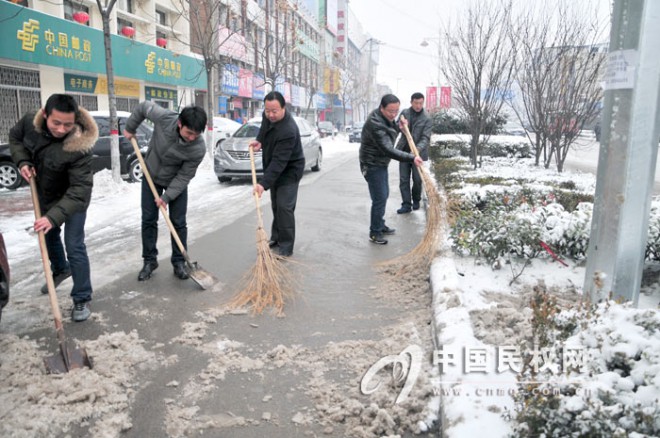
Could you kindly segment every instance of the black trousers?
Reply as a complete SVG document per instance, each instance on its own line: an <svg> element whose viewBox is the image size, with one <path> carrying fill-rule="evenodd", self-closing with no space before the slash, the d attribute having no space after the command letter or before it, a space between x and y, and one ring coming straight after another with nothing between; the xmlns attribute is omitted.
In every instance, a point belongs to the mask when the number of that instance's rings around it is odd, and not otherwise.
<svg viewBox="0 0 660 438"><path fill-rule="evenodd" d="M154 197L145 178L143 178L142 183L141 201L142 215L142 256L145 262L157 262L158 254L157 246L158 228L159 208L155 205ZM187 187L177 198L168 203L167 209L172 223L185 249L187 250L187 224L186 220L187 208ZM171 237L171 245L172 249L171 262L173 264L186 261L173 237ZM166 188L156 184L154 184L159 195L161 195Z"/></svg>
<svg viewBox="0 0 660 438"><path fill-rule="evenodd" d="M413 203L418 204L420 203L422 190L422 181L420 171L414 163L404 162L400 162L399 165L400 179L399 184L402 200L402 207L412 208ZM412 191L410 182L412 176Z"/></svg>
<svg viewBox="0 0 660 438"><path fill-rule="evenodd" d="M271 240L278 242L279 249L280 253L292 253L295 239L295 217L294 213L296 207L299 181L294 183L273 186L270 190L272 213L273 211L273 221L271 231Z"/></svg>

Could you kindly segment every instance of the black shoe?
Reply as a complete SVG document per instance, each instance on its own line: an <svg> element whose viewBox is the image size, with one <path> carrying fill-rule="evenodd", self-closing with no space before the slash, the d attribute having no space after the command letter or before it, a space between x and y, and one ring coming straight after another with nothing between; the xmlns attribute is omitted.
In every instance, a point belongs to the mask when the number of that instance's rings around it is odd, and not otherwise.
<svg viewBox="0 0 660 438"><path fill-rule="evenodd" d="M268 243L269 248L272 248L278 246L278 242L274 240L270 240Z"/></svg>
<svg viewBox="0 0 660 438"><path fill-rule="evenodd" d="M277 253L278 256L283 257L290 257L293 255L293 251L291 250L284 250L280 249Z"/></svg>
<svg viewBox="0 0 660 438"><path fill-rule="evenodd" d="M383 227L382 233L386 235L390 235L395 234L396 230L394 228L390 228L386 226Z"/></svg>
<svg viewBox="0 0 660 438"><path fill-rule="evenodd" d="M412 206L412 209L415 210L419 210L420 206L420 203L418 202L414 202Z"/></svg>
<svg viewBox="0 0 660 438"><path fill-rule="evenodd" d="M55 288L59 286L65 279L70 278L72 274L70 270L68 270L63 272L53 275L54 286ZM48 294L48 287L47 283L42 286L41 291L42 294Z"/></svg>
<svg viewBox="0 0 660 438"><path fill-rule="evenodd" d="M182 280L188 279L190 277L189 276L186 269L185 263L181 262L180 262L173 264L173 272L176 277Z"/></svg>
<svg viewBox="0 0 660 438"><path fill-rule="evenodd" d="M401 208L397 210L397 214L406 214L411 212L413 210L409 207L401 207Z"/></svg>
<svg viewBox="0 0 660 438"><path fill-rule="evenodd" d="M157 269L158 268L158 264L155 260L151 262L145 262L143 267L138 276L138 281L144 281L150 278L153 271Z"/></svg>
<svg viewBox="0 0 660 438"><path fill-rule="evenodd" d="M370 236L370 240L372 243L379 244L383 245L388 243L389 242L385 239L384 239L382 234L371 234Z"/></svg>

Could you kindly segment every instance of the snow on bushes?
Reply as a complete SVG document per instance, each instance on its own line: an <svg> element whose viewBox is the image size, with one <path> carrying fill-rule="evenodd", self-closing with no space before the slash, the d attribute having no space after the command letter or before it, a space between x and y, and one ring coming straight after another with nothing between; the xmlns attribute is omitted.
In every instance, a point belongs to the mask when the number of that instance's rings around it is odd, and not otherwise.
<svg viewBox="0 0 660 438"><path fill-rule="evenodd" d="M513 436L554 436L625 437L660 436L660 315L656 310L634 308L609 301L593 306L554 312L549 318L545 334L549 336L547 345L558 349L565 346L586 351L590 359L583 362L584 368L556 374L533 374L529 369L520 376L522 390L517 394L515 413L509 413L510 419L514 421ZM565 327L573 328L567 334ZM540 382L533 385L530 381Z"/></svg>

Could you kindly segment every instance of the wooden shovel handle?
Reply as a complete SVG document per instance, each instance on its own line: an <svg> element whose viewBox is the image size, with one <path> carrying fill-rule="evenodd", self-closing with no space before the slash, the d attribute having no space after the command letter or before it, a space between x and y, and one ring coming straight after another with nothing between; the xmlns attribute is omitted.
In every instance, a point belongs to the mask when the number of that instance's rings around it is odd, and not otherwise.
<svg viewBox="0 0 660 438"><path fill-rule="evenodd" d="M143 174L146 179L154 197L154 201L159 198L159 196L138 145L134 137L131 137L131 142L135 153L141 166ZM190 261L186 251L170 219L166 209L163 205L160 205L160 209L169 229L171 234L185 259L190 265Z"/></svg>
<svg viewBox="0 0 660 438"><path fill-rule="evenodd" d="M59 336L63 331L62 317L57 298L55 288L54 281L50 265L49 254L48 256L44 230L38 232L38 237L44 273L45 273L49 299L54 319L56 330ZM34 210L35 220L39 220L42 216L34 176L31 176L29 180L33 206Z"/></svg>

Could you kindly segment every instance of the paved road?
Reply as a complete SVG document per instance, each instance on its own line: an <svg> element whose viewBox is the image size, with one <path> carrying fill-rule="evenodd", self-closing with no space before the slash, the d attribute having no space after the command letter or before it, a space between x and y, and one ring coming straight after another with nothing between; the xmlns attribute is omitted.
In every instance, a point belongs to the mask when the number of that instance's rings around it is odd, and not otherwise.
<svg viewBox="0 0 660 438"><path fill-rule="evenodd" d="M596 176L597 173L600 144L590 137L585 138L580 138L572 148L564 163L567 170L578 170L586 173L590 173ZM654 191L652 195L660 195L660 165L656 161ZM660 161L660 153L657 160Z"/></svg>
<svg viewBox="0 0 660 438"><path fill-rule="evenodd" d="M392 338L412 339L408 331L420 332L427 352L432 349L428 321L417 327L415 319L430 320L430 292L423 287L403 306L400 300L380 296L384 278L373 265L404 253L418 243L422 230L422 212L399 217L395 211L399 203L395 166L390 171L392 193L388 207L388 224L398 230L388 246L376 246L367 241L369 202L366 184L359 172L355 151L338 167L322 174L315 182L301 186L297 212L297 241L294 257L288 264L299 280L299 296L285 307L286 317L222 314L221 307L236 291L242 276L255 261L255 211L249 211L237 220L197 241L188 249L193 258L225 283L222 292L199 291L193 282L174 279L168 259L160 259L160 267L149 282L138 283L135 271L95 291L93 310L103 317L83 324L66 324L67 334L72 338L95 340L109 331L136 332L145 349L159 354L160 364L138 371L137 384L129 385L136 397L129 413L133 426L121 435L128 437L202 436L249 438L315 436L344 437L368 427L354 425L361 421L359 411L353 420L344 417L350 404L371 405L370 397L358 394L359 378L382 355L399 353L400 349L379 351ZM39 331L30 336L52 340L52 332ZM264 209L266 225L271 223L269 204ZM219 205L218 216L232 205ZM160 241L161 255L170 252ZM334 404L341 413L330 417ZM84 427L78 433L89 433Z"/></svg>

